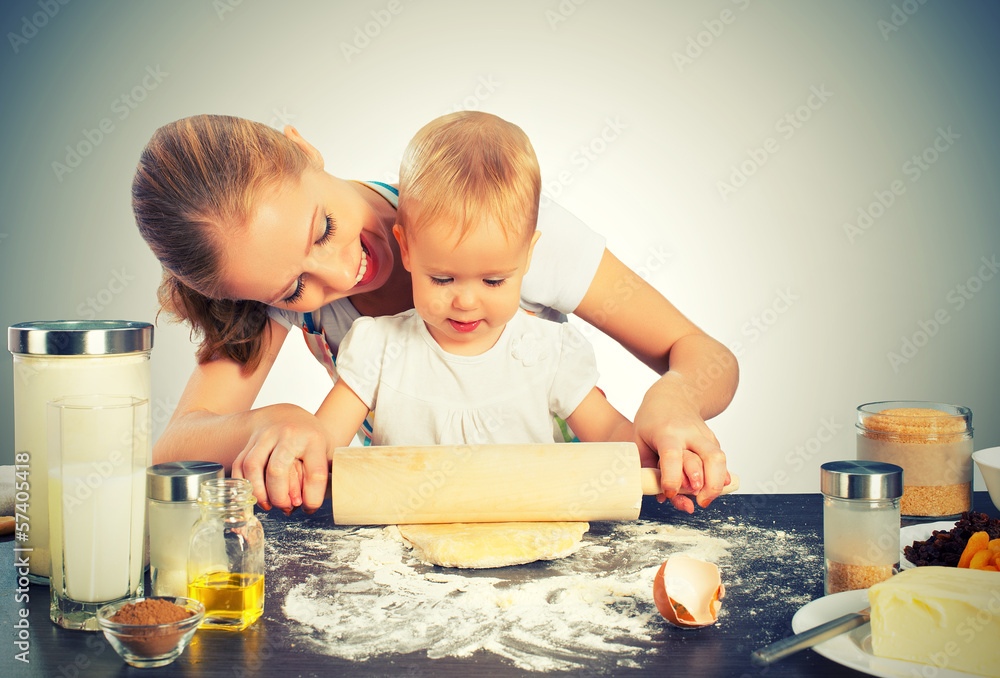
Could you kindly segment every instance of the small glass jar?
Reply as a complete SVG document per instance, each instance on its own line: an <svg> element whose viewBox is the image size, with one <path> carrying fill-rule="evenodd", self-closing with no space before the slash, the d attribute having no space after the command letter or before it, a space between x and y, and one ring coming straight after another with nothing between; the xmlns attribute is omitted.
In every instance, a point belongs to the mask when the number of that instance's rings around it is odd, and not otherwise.
<svg viewBox="0 0 1000 678"><path fill-rule="evenodd" d="M255 501L250 483L247 479L224 478L207 480L202 483L198 503L202 514L191 530L188 555L188 596L203 603L207 611L200 628L213 628L237 631L245 629L261 616L264 602L264 537L262 525L253 512Z"/></svg>
<svg viewBox="0 0 1000 678"><path fill-rule="evenodd" d="M166 462L149 467L146 472L146 485L150 568L152 595L176 597L187 596L187 560L191 529L201 516L201 510L197 502L199 496L201 483L205 480L225 477L222 464L200 461Z"/></svg>
<svg viewBox="0 0 1000 678"><path fill-rule="evenodd" d="M892 576L898 570L900 545L900 500L903 490L903 471L898 465L867 461L833 461L821 465L821 491L824 496L824 578L826 594L858 589L865 589Z"/></svg>
<svg viewBox="0 0 1000 678"><path fill-rule="evenodd" d="M903 517L921 519L959 518L960 514L972 509L973 453L972 412L966 407L928 402L902 401L865 403L857 408L857 459L896 464L905 470L901 512Z"/></svg>

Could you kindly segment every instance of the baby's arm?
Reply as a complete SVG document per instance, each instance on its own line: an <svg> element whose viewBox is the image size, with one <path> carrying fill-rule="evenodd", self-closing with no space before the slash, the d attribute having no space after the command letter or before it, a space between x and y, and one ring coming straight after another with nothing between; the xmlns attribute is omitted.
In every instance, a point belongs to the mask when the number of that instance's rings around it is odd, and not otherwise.
<svg viewBox="0 0 1000 678"><path fill-rule="evenodd" d="M369 411L368 407L346 383L343 379L339 379L335 384L316 412L316 416L326 429L328 442L328 457L336 447L347 446L364 421Z"/></svg>
<svg viewBox="0 0 1000 678"><path fill-rule="evenodd" d="M571 429L582 442L594 442L615 441L630 442L634 440L633 424L616 409L604 396L595 386L584 398L574 411L566 419Z"/></svg>

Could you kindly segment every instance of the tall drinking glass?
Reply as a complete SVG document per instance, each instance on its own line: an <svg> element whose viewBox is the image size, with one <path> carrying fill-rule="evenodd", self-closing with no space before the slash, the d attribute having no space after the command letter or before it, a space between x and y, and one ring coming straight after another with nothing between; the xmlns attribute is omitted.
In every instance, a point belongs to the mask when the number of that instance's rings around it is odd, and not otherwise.
<svg viewBox="0 0 1000 678"><path fill-rule="evenodd" d="M48 444L50 547L52 557L50 619L64 628L99 630L95 612L106 604L142 594L145 521L145 471L151 456L149 400L123 395L87 395L63 397L48 403Z"/></svg>

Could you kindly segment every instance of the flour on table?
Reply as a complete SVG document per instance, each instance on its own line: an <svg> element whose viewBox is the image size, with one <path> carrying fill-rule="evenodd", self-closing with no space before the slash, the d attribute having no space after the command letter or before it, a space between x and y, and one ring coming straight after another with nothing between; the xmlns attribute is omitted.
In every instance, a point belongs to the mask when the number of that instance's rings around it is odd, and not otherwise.
<svg viewBox="0 0 1000 678"><path fill-rule="evenodd" d="M422 652L431 658L468 656L481 651L493 653L528 671L576 670L612 658L617 666L641 666L642 655L665 628L652 600L652 584L657 568L667 556L681 553L716 562L727 557L730 542L705 532L651 522L621 524L595 523L579 549L567 558L510 568L464 571L437 568L418 561L399 537L397 528L353 528L305 529L289 524L278 539L268 540L269 576L277 589L285 589L283 613L292 623L292 635L298 635L316 651L357 662L380 655ZM280 543L286 539L295 544L294 555ZM314 538L303 544L294 532Z"/></svg>

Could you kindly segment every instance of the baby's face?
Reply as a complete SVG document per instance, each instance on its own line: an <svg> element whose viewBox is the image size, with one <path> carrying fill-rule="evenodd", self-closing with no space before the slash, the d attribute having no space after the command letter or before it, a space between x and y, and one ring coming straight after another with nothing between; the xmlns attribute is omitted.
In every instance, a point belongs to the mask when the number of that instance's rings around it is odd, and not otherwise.
<svg viewBox="0 0 1000 678"><path fill-rule="evenodd" d="M403 265L411 272L414 306L434 338L445 351L460 355L479 355L495 344L506 324L518 310L522 280L528 269L532 249L539 234L535 232L530 238L518 236L507 239L495 223L477 224L462 241L458 242L458 229L449 224L436 224L423 226L414 232L402 233L397 225L395 230L399 239Z"/></svg>

